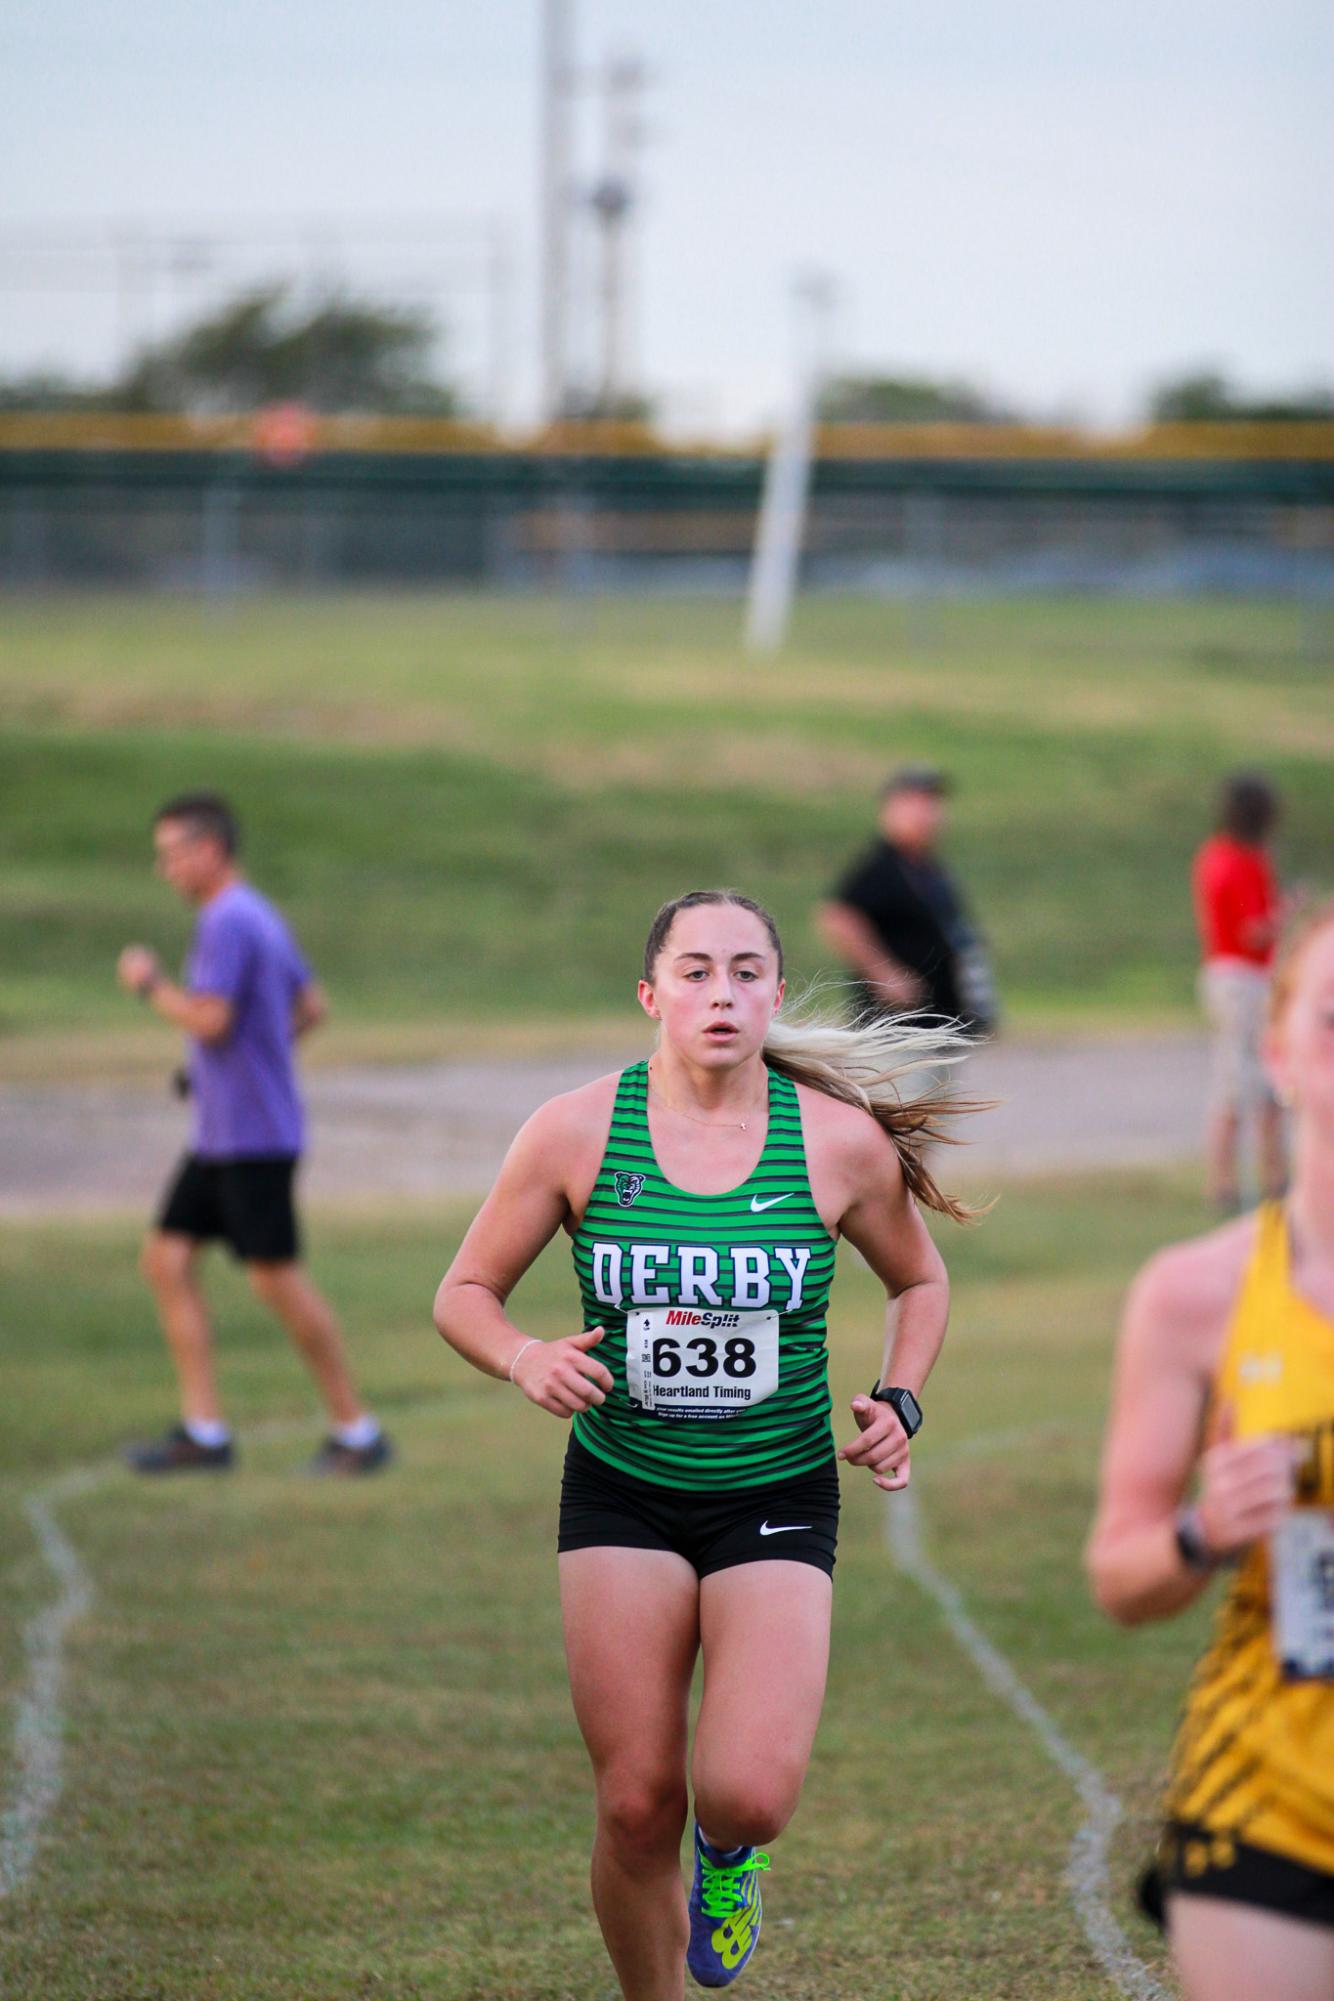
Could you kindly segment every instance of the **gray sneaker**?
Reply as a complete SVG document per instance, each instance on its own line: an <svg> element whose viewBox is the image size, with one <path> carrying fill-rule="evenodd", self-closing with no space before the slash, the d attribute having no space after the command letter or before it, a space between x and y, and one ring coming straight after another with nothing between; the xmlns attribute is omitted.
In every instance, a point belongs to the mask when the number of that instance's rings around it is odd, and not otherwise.
<svg viewBox="0 0 1334 2001"><path fill-rule="evenodd" d="M236 1456L234 1443L231 1438L216 1446L200 1445L190 1434L184 1425L176 1425L157 1441L128 1448L123 1457L132 1471L148 1475L195 1471L226 1471L234 1467Z"/></svg>

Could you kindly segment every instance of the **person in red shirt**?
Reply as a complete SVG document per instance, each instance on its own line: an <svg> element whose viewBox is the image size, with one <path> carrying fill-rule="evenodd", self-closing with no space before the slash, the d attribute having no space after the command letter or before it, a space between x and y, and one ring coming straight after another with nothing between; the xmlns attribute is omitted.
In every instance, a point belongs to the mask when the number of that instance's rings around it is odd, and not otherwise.
<svg viewBox="0 0 1334 2001"><path fill-rule="evenodd" d="M1215 1205L1230 1212L1239 1206L1238 1159L1242 1122L1254 1114L1258 1171L1265 1196L1280 1196L1287 1180L1282 1116L1259 1058L1268 1001L1271 967L1284 910L1267 846L1279 813L1276 795L1268 781L1256 773L1239 772L1224 781L1218 829L1202 844L1194 859L1192 885L1203 958L1199 992L1213 1032L1206 1152L1208 1195Z"/></svg>

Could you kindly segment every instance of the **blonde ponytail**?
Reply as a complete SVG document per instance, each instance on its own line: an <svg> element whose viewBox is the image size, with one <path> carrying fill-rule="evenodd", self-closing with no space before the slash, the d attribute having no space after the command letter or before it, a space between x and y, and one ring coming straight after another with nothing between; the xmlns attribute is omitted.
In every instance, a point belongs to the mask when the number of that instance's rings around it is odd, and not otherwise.
<svg viewBox="0 0 1334 2001"><path fill-rule="evenodd" d="M926 1148L933 1143L960 1144L947 1121L988 1108L983 1101L957 1099L939 1073L942 1067L959 1063L975 1045L959 1027L915 1021L910 1017L870 1018L852 1027L801 1008L792 1018L776 1017L766 1036L763 1052L767 1065L792 1080L870 1113L894 1144L909 1191L924 1206L961 1223L975 1221L986 1209L972 1207L943 1192L925 1163ZM922 1089L911 1089L912 1078L921 1079Z"/></svg>
<svg viewBox="0 0 1334 2001"><path fill-rule="evenodd" d="M816 995L828 987L811 989L793 1012L772 1022L762 1050L767 1065L792 1080L870 1113L894 1143L910 1193L924 1206L963 1223L978 1219L991 1204L975 1209L943 1193L925 1164L926 1149L931 1143L960 1144L946 1121L989 1108L984 1101L956 1099L939 1076L941 1067L959 1063L974 1045L957 1024L932 1024L910 1017L872 1018L850 1027L817 1012ZM731 905L753 914L765 927L783 977L783 947L773 916L753 899L729 888L690 891L663 904L654 918L644 949L643 978L652 984L659 957L679 912L702 906ZM905 1096L900 1084L918 1075L925 1087Z"/></svg>

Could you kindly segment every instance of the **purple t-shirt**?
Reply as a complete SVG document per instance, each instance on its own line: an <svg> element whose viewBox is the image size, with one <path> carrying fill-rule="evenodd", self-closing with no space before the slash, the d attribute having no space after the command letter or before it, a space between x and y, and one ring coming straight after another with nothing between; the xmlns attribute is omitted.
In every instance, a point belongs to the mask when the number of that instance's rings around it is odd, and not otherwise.
<svg viewBox="0 0 1334 2001"><path fill-rule="evenodd" d="M194 1108L193 1152L206 1159L297 1155L304 1144L304 1117L294 1068L292 1018L295 998L313 977L277 908L247 883L230 884L201 909L186 966L186 985L191 992L221 995L233 1005L233 1022L227 1037L213 1044L191 1038L189 1066Z"/></svg>

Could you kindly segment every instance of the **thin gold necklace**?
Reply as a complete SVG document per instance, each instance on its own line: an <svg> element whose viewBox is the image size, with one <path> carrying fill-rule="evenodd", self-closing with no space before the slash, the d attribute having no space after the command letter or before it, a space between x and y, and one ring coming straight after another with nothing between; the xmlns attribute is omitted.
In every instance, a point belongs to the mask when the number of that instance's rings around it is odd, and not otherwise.
<svg viewBox="0 0 1334 2001"><path fill-rule="evenodd" d="M647 1075L650 1086L665 1108L677 1115L684 1117L707 1128L747 1130L749 1121L760 1110L761 1100L757 1099L755 1106L748 1113L746 1119L739 1121L706 1120L674 1104L667 1098L654 1074L651 1063L647 1066ZM766 1078L763 1102L767 1104L768 1087Z"/></svg>

